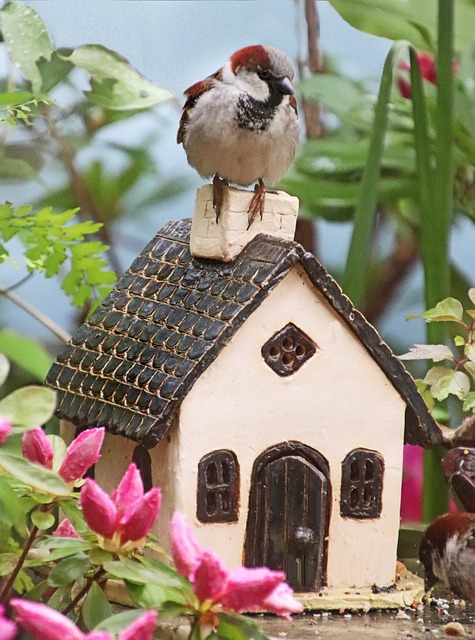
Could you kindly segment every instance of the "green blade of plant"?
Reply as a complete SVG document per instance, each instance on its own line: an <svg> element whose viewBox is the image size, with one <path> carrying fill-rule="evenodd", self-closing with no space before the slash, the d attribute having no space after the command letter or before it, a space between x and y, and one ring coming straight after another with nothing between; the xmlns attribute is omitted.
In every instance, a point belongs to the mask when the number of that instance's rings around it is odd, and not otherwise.
<svg viewBox="0 0 475 640"><path fill-rule="evenodd" d="M127 110L144 109L173 98L170 92L154 84L143 77L132 67L128 61L115 52L99 45L83 45L72 51L72 53L64 58L77 66L85 69L91 73L92 79L91 91L87 95L91 101L105 108L116 110Z"/></svg>
<svg viewBox="0 0 475 640"><path fill-rule="evenodd" d="M395 56L401 45L394 44L387 55L384 65L375 113L367 160L361 183L359 200L355 211L354 226L343 282L343 289L357 307L361 307L363 303L369 269L371 252L367 249L370 247L376 212L378 187L385 136L387 127L389 106L392 84L392 72Z"/></svg>
<svg viewBox="0 0 475 640"><path fill-rule="evenodd" d="M51 364L51 358L43 347L36 341L25 337L10 330L0 330L0 351L4 354L13 362L42 382L45 378Z"/></svg>
<svg viewBox="0 0 475 640"><path fill-rule="evenodd" d="M46 27L36 12L27 6L13 2L8 2L0 12L0 28L11 59L24 75L32 84L33 93L39 94L42 83L42 78L37 66L37 61L43 58L47 60L51 58L53 50Z"/></svg>

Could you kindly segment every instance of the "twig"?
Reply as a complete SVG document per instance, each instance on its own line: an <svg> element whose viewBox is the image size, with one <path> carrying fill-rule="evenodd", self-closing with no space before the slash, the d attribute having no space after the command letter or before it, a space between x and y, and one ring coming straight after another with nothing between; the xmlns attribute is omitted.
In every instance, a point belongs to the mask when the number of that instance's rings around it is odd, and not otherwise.
<svg viewBox="0 0 475 640"><path fill-rule="evenodd" d="M0 603L5 604L9 598L13 585L23 565L29 551L35 539L38 532L38 528L34 525L33 527L23 549L19 559L2 592L0 595Z"/></svg>
<svg viewBox="0 0 475 640"><path fill-rule="evenodd" d="M100 578L107 572L101 567L94 575L86 579L86 584L78 593L62 612L63 615L66 615L71 612L74 608L84 597L88 592L94 581L95 582L99 582Z"/></svg>
<svg viewBox="0 0 475 640"><path fill-rule="evenodd" d="M44 326L57 337L62 341L66 342L70 339L70 335L61 328L60 326L38 309L27 302L17 294L12 291L7 287L0 285L0 294L2 295L21 308L32 317Z"/></svg>

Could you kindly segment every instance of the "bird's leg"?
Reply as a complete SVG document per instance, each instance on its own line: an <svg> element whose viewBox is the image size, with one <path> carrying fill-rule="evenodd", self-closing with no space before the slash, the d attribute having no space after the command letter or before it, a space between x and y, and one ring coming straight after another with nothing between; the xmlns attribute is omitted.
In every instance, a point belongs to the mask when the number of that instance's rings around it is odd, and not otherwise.
<svg viewBox="0 0 475 640"><path fill-rule="evenodd" d="M215 210L216 216L216 223L218 222L223 202L224 194L223 186L228 184L227 181L222 178L217 174L213 177L213 206Z"/></svg>
<svg viewBox="0 0 475 640"><path fill-rule="evenodd" d="M260 178L254 189L254 194L251 200L248 211L249 216L249 220L248 224L247 229L248 230L252 224L257 214L259 214L262 221L264 208L266 189L264 182Z"/></svg>

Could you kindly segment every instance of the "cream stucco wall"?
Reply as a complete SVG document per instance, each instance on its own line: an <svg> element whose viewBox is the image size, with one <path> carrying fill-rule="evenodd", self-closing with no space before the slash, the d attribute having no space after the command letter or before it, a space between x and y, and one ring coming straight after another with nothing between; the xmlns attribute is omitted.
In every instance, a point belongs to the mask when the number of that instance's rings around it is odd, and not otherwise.
<svg viewBox="0 0 475 640"><path fill-rule="evenodd" d="M231 567L241 563L246 521L252 464L261 452L270 446L288 440L298 440L318 450L329 462L332 487L332 515L330 524L327 573L329 585L389 584L394 578L398 530L405 404L380 369L324 299L316 292L301 268L297 267L283 280L237 332L228 345L201 376L187 396L181 408L179 429L172 434L172 438L180 438L179 454L175 470L177 507L185 512L196 527L201 542L217 551ZM240 520L234 524L201 524L195 519L197 470L198 460L209 451L222 448L234 450L240 463L241 485ZM378 520L359 520L341 519L339 513L339 492L342 461L348 452L358 446L379 451L384 456L385 470L382 514ZM290 321L297 325L319 345L319 351L298 372L287 378L278 377L264 362L260 351L263 343Z"/></svg>
<svg viewBox="0 0 475 640"><path fill-rule="evenodd" d="M327 574L329 586L357 586L390 584L394 578L398 531L405 404L376 364L321 295L316 292L301 268L297 266L273 291L237 332L217 358L200 377L186 397L175 422L168 434L151 452L154 484L162 488L164 495L162 510L155 532L166 547L169 519L175 508L186 514L203 546L214 549L230 567L241 564L246 523L251 471L255 459L268 447L287 440L297 440L318 450L329 462L332 491L332 504L329 534ZM198 462L203 455L220 448L233 450L238 457L241 477L240 516L238 523L222 524L203 524L196 520L196 491ZM340 518L339 500L342 459L357 446L379 451L384 456L385 468L382 514L378 520L354 520ZM289 322L294 322L318 344L319 350L299 371L287 378L280 378L265 364L261 355L262 344ZM96 478L108 491L113 489L131 460L134 444L120 437L107 435L103 458L97 465Z"/></svg>

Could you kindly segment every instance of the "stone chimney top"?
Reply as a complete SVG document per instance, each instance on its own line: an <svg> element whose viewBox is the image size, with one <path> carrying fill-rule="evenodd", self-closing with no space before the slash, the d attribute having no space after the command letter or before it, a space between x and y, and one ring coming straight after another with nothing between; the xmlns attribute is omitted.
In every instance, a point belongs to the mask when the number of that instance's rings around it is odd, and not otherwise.
<svg viewBox="0 0 475 640"><path fill-rule="evenodd" d="M209 184L197 189L190 239L190 249L193 257L207 258L227 262L233 260L257 234L263 233L287 240L294 239L299 202L297 198L280 191L266 193L264 210L262 221L258 215L248 230L248 209L253 193L231 187L225 186L222 209L218 223L212 202L213 186Z"/></svg>

